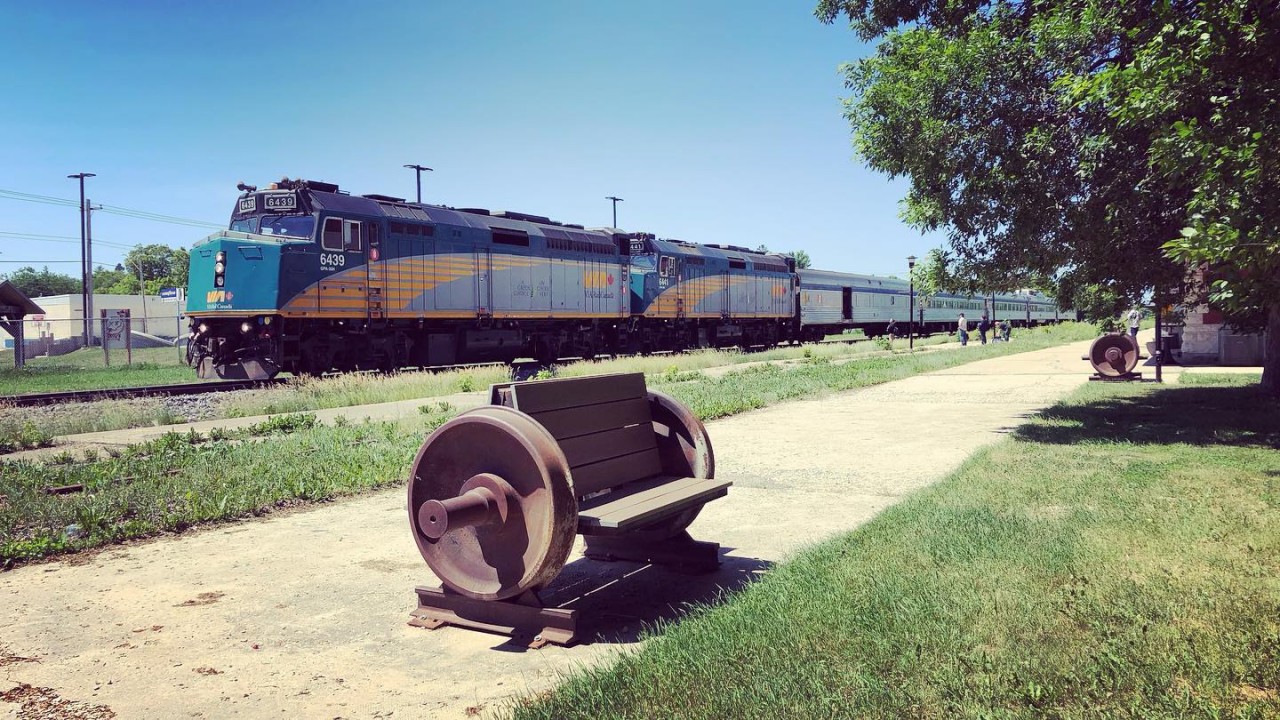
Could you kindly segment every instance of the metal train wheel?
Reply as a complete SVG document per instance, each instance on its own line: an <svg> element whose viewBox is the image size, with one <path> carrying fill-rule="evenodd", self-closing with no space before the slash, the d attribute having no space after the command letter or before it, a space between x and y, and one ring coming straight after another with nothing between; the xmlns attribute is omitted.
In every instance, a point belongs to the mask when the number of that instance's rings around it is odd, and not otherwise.
<svg viewBox="0 0 1280 720"><path fill-rule="evenodd" d="M648 390L649 405L664 474L700 478L714 478L714 455L708 434L703 424L686 406L665 393ZM701 509L700 505L628 534L644 539L663 540L674 536L685 530L697 517Z"/></svg>
<svg viewBox="0 0 1280 720"><path fill-rule="evenodd" d="M1108 334L1097 338L1091 345L1089 352L1090 363L1100 376L1114 378L1129 375L1136 367L1139 353L1136 342L1127 335L1117 334Z"/></svg>
<svg viewBox="0 0 1280 720"><path fill-rule="evenodd" d="M572 548L577 530L577 504L566 460L551 434L524 413L503 406L486 406L463 413L439 428L425 441L412 466L408 491L410 521L419 551L432 570L447 587L463 595L482 600L501 600L543 587L559 574ZM456 503L469 492L488 501L481 509L443 510L448 503Z"/></svg>

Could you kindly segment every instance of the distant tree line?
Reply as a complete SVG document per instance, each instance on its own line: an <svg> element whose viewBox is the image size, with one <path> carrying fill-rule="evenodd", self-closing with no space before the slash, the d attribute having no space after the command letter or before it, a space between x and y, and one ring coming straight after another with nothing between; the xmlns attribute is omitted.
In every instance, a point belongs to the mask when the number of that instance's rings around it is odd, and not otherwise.
<svg viewBox="0 0 1280 720"><path fill-rule="evenodd" d="M162 287L183 287L187 286L189 257L188 251L181 248L174 249L162 244L151 244L136 247L127 254L125 260L113 268L99 267L93 271L94 294L139 294L140 274L144 293L155 296ZM7 280L29 297L71 294L78 294L83 291L81 278L52 271L46 266L38 270L31 265L0 275L0 280Z"/></svg>

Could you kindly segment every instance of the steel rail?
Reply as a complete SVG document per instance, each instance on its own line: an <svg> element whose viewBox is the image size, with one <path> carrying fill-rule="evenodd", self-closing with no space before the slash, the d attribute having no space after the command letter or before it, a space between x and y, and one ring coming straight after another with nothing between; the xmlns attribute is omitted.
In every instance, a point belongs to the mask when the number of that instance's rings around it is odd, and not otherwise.
<svg viewBox="0 0 1280 720"><path fill-rule="evenodd" d="M189 383L134 387L106 388L86 390L20 394L0 397L0 406L15 407L28 407L75 402L88 402L109 399L201 394L242 390L273 386L287 381L287 378L274 378L269 380L239 380Z"/></svg>

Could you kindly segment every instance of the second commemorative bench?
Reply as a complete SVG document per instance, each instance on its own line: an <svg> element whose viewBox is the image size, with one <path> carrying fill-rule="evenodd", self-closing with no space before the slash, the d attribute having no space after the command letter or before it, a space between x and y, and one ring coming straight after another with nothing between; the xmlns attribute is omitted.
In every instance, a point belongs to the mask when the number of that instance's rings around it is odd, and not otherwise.
<svg viewBox="0 0 1280 720"><path fill-rule="evenodd" d="M686 531L705 503L725 495L731 482L715 479L713 450L704 426L685 406L663 393L648 390L641 373L497 384L490 388L490 404L462 413L432 433L420 449L410 474L408 507L413 535L421 555L444 584L439 588L419 587L413 624L433 628L448 624L510 634L539 646L548 642L567 644L575 639L577 611L544 607L537 594L561 572L578 533L585 536L587 557L666 564L692 569L714 569L718 564L719 545L693 540Z"/></svg>

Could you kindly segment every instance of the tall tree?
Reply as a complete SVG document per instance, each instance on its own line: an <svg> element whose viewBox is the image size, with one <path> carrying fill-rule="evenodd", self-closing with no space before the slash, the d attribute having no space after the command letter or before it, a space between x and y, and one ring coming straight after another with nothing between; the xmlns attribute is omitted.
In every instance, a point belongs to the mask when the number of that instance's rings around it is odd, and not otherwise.
<svg viewBox="0 0 1280 720"><path fill-rule="evenodd" d="M9 281L22 292L29 297L34 297L69 294L76 294L82 292L82 284L79 279L50 271L47 266L38 271L34 267L26 266L0 277Z"/></svg>
<svg viewBox="0 0 1280 720"><path fill-rule="evenodd" d="M136 247L129 252L118 269L129 275L128 279L123 278L112 287L137 294L140 275L146 294L156 294L161 287L186 287L188 278L189 254L187 250L180 248L175 249L163 244L151 244Z"/></svg>
<svg viewBox="0 0 1280 720"><path fill-rule="evenodd" d="M875 55L845 67L852 95L846 106L857 150L872 168L910 180L902 216L916 228L946 231L956 272L983 286L997 286L1008 271L1053 282L1060 298L1092 302L1096 313L1155 294L1164 302L1181 286L1190 265L1212 267L1212 299L1241 324L1267 318L1272 346L1262 385L1280 395L1280 221L1277 217L1277 150L1280 127L1280 7L1272 0L1135 1L1085 0L821 0L816 14L828 23L843 15L863 39L883 38Z"/></svg>
<svg viewBox="0 0 1280 720"><path fill-rule="evenodd" d="M808 253L803 250L794 250L783 254L791 257L795 260L797 269L803 269L811 267L811 259Z"/></svg>

